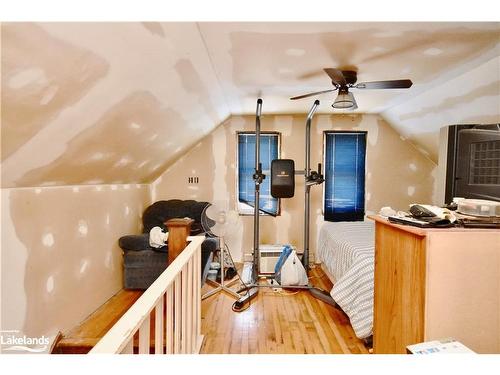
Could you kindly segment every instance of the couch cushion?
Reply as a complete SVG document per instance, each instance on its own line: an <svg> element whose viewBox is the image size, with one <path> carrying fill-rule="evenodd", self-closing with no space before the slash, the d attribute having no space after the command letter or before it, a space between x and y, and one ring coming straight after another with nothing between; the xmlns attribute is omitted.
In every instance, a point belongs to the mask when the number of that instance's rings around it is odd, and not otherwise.
<svg viewBox="0 0 500 375"><path fill-rule="evenodd" d="M153 250L154 250L149 244L149 234L145 233L140 235L130 235L122 236L119 240L119 246L125 251Z"/></svg>

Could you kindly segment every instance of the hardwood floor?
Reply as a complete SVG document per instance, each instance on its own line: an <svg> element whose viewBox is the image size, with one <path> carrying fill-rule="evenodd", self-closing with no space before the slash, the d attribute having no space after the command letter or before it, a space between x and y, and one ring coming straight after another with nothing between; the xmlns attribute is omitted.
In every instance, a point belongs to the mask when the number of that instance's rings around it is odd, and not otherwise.
<svg viewBox="0 0 500 375"><path fill-rule="evenodd" d="M200 353L209 354L274 354L315 354L344 353L348 354L359 353L367 354L368 350L362 341L356 337L347 317L343 312L316 299L306 291L287 291L275 292L271 289L263 288L247 310L238 313L231 310L234 299L223 293L219 293L202 301L202 333L206 336ZM319 266L310 271L310 283L329 291L332 285Z"/></svg>
<svg viewBox="0 0 500 375"><path fill-rule="evenodd" d="M232 311L231 307L235 299L221 292L202 301L202 333L206 336L200 353L213 354L227 354L231 353L250 354L254 353L265 354L279 353L284 354L362 353L369 353L361 340L357 339L346 315L340 310L334 308L312 297L309 292L288 290L276 292L264 287L247 310L239 313ZM60 340L53 353L87 353L95 344L139 297L143 292L122 290L102 306ZM318 266L310 271L310 283L329 291L332 285L328 278ZM154 314L152 315L151 339L154 344ZM134 339L137 353L138 334ZM205 285L203 291L209 291L209 287Z"/></svg>

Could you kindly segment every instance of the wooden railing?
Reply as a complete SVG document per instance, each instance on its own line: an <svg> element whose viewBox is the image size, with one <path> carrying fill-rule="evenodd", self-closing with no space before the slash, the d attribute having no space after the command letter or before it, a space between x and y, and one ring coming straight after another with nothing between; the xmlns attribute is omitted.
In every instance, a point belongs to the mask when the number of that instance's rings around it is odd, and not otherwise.
<svg viewBox="0 0 500 375"><path fill-rule="evenodd" d="M189 244L158 278L94 347L88 354L102 353L147 354L152 352L156 354L199 353L203 338L201 334L201 245L204 240L203 236L188 237ZM134 336L138 331L138 345L134 345ZM154 321L154 330L151 322L151 315Z"/></svg>

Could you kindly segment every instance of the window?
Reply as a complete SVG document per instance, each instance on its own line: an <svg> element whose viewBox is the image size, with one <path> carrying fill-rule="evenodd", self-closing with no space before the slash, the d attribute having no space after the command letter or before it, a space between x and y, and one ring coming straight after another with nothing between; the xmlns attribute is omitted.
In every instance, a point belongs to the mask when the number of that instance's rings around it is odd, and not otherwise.
<svg viewBox="0 0 500 375"><path fill-rule="evenodd" d="M238 186L238 211L242 214L254 214L253 206L254 200L255 184L252 177L255 171L255 132L246 132L244 133L238 133L238 174L237 178ZM260 193L259 206L262 211L271 215L279 215L279 199L271 197L270 188L270 171L271 161L280 157L279 147L280 143L280 133L261 132L260 143L260 161L262 165L262 169L266 177L260 187Z"/></svg>
<svg viewBox="0 0 500 375"><path fill-rule="evenodd" d="M324 218L328 221L358 221L363 220L365 212L365 165L366 143L366 132L325 132L325 152L324 156L325 174L324 199Z"/></svg>

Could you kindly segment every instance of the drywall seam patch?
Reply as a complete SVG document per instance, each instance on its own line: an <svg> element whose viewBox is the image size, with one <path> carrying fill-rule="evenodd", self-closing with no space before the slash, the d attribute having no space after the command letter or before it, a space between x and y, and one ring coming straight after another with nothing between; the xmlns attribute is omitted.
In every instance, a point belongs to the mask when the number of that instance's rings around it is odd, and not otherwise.
<svg viewBox="0 0 500 375"><path fill-rule="evenodd" d="M28 249L18 238L16 232L15 225L11 216L11 200L12 196L15 192L2 189L1 194L1 249L1 302L1 323L2 329L9 329L22 331L25 325L27 304L27 298L24 286L24 277L28 256ZM15 306L15 309L6 309L6 305ZM12 272L12 270L18 270L21 272Z"/></svg>

